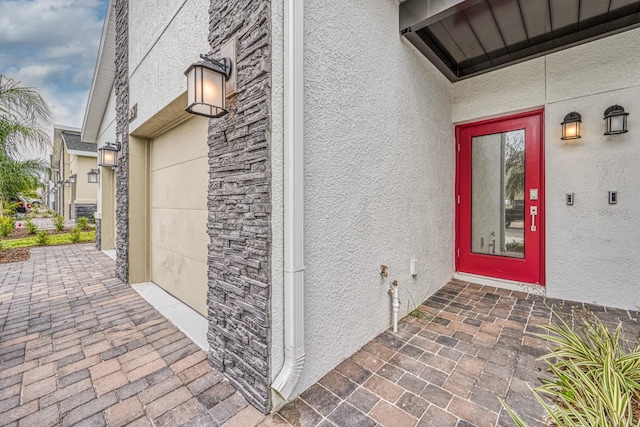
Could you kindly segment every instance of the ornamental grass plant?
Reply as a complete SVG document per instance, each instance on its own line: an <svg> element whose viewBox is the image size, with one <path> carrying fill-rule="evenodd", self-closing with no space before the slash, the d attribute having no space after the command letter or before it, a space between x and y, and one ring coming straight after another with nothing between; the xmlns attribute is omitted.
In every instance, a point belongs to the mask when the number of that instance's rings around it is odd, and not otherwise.
<svg viewBox="0 0 640 427"><path fill-rule="evenodd" d="M84 217L79 217L76 221L76 227L78 227L81 231L85 231L89 230L89 222L88 218Z"/></svg>
<svg viewBox="0 0 640 427"><path fill-rule="evenodd" d="M38 246L45 246L49 244L51 239L50 235L47 231L43 230L39 232L38 232L35 238L35 244Z"/></svg>
<svg viewBox="0 0 640 427"><path fill-rule="evenodd" d="M0 217L0 235L3 237L8 237L13 231L15 227L15 221L13 218L9 217Z"/></svg>
<svg viewBox="0 0 640 427"><path fill-rule="evenodd" d="M634 344L627 344L623 339L622 326L620 322L612 333L603 322L591 313L584 313L576 319L576 325L572 327L558 315L552 313L557 322L543 327L547 333L533 334L551 342L554 346L553 351L541 357L553 379L542 379L542 385L532 390L534 396L546 412L548 425L560 427L640 427L640 348L637 337ZM503 405L518 427L526 427L525 422L502 401Z"/></svg>
<svg viewBox="0 0 640 427"><path fill-rule="evenodd" d="M38 229L39 228L37 224L33 223L34 222L30 219L28 219L25 224L29 234L34 235L37 233Z"/></svg>
<svg viewBox="0 0 640 427"><path fill-rule="evenodd" d="M55 229L61 232L64 228L65 222L65 220L63 216L59 214L55 214L52 221Z"/></svg>

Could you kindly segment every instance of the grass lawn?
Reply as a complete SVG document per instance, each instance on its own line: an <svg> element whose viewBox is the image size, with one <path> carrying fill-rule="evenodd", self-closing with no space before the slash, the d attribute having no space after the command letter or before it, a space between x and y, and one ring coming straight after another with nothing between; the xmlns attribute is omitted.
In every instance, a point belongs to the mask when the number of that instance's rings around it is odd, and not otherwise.
<svg viewBox="0 0 640 427"><path fill-rule="evenodd" d="M70 233L51 235L49 237L49 241L47 245L48 246L65 244L86 242L95 240L96 235L95 230L90 230L92 231L80 232L80 242L72 242ZM34 235L29 237L14 239L8 239L3 242L7 249L38 246L36 236Z"/></svg>

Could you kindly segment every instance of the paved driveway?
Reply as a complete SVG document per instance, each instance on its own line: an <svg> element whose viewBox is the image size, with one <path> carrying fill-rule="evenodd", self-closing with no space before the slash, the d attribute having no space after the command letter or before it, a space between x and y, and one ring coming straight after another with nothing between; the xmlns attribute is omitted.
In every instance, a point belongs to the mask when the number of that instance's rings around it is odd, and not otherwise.
<svg viewBox="0 0 640 427"><path fill-rule="evenodd" d="M230 425L251 425L264 418L209 364L204 353L135 292L132 288L114 277L114 262L90 244L32 249L29 262L0 265L0 425L45 427L57 425L102 426L167 426L190 425L217 426L226 422Z"/></svg>

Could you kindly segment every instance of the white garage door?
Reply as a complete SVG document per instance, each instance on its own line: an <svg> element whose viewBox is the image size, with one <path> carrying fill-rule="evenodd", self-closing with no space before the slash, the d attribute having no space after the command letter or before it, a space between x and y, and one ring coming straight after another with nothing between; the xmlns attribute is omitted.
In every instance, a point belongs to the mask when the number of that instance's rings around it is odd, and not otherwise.
<svg viewBox="0 0 640 427"><path fill-rule="evenodd" d="M207 315L206 297L207 289L207 245L209 241L207 230L207 195L208 183L207 134L208 118L194 117L152 141L150 156L150 270L151 280L168 292L205 316Z"/></svg>

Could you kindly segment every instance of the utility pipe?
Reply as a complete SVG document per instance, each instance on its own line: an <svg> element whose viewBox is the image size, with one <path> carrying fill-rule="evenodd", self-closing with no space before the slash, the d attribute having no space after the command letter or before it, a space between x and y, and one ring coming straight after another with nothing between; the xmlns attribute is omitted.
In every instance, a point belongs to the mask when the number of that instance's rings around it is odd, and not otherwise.
<svg viewBox="0 0 640 427"><path fill-rule="evenodd" d="M304 158L304 116L303 77L304 53L303 36L304 4L303 0L285 0L284 9L284 352L285 358L284 365L271 386L285 401L290 398L301 375L305 360L304 337L304 202L303 198Z"/></svg>
<svg viewBox="0 0 640 427"><path fill-rule="evenodd" d="M392 298L392 322L393 332L397 332L398 324L398 313L400 306L399 291L398 284L397 280L394 280L391 287L388 291Z"/></svg>

